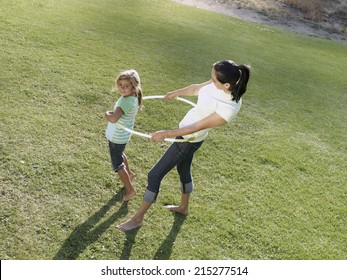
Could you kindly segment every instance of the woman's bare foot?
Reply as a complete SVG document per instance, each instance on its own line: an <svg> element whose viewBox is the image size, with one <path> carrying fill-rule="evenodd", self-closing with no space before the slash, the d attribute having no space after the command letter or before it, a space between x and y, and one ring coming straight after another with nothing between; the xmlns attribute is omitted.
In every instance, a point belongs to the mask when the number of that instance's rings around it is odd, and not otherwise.
<svg viewBox="0 0 347 280"><path fill-rule="evenodd" d="M126 193L126 194L123 198L123 202L127 202L132 198L137 195L137 192L133 189L130 193Z"/></svg>
<svg viewBox="0 0 347 280"><path fill-rule="evenodd" d="M131 219L117 226L118 229L125 232L135 229L141 226L142 226L143 222L144 221L140 220L136 221L135 219Z"/></svg>
<svg viewBox="0 0 347 280"><path fill-rule="evenodd" d="M186 216L190 213L189 212L187 208L184 208L180 206L171 205L167 205L164 207L171 211Z"/></svg>

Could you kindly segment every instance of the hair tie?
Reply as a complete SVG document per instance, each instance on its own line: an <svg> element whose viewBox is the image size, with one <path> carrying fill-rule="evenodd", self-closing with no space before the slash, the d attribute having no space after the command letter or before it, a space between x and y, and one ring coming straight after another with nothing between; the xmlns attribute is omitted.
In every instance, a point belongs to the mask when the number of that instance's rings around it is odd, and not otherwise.
<svg viewBox="0 0 347 280"><path fill-rule="evenodd" d="M241 69L238 69L240 74L239 78L235 84L235 85L239 85L237 84L239 83L241 79L242 73Z"/></svg>

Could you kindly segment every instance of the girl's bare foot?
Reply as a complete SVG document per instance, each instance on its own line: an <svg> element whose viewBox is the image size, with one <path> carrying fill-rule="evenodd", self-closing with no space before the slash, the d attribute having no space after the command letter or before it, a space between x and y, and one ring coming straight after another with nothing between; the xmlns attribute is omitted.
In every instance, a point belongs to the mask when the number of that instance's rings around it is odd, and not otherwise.
<svg viewBox="0 0 347 280"><path fill-rule="evenodd" d="M180 206L171 205L167 205L164 207L171 211L177 213L181 214L182 215L187 216L189 213L188 209L180 207Z"/></svg>
<svg viewBox="0 0 347 280"><path fill-rule="evenodd" d="M140 220L136 221L135 219L131 219L117 226L118 229L125 232L135 229L141 226L142 226L143 222L144 221Z"/></svg>
<svg viewBox="0 0 347 280"><path fill-rule="evenodd" d="M134 190L132 191L131 192L126 194L123 198L123 202L127 202L132 198L137 195L137 192Z"/></svg>

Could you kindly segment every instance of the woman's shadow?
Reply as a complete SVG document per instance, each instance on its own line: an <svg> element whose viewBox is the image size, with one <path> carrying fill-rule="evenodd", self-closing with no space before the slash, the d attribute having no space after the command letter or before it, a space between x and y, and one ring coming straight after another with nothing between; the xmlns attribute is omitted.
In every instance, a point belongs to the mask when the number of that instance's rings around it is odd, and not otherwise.
<svg viewBox="0 0 347 280"><path fill-rule="evenodd" d="M172 227L167 237L158 249L153 259L162 260L167 260L171 257L173 245L179 232L181 227L184 222L186 217L182 215L175 213L174 216L174 222ZM120 258L122 260L129 260L131 255L131 251L133 246L135 242L135 238L139 228L125 233L126 235L126 240L125 240L122 254Z"/></svg>
<svg viewBox="0 0 347 280"><path fill-rule="evenodd" d="M56 260L72 260L77 259L82 252L91 244L92 244L113 224L120 218L128 213L127 203L122 203L120 209L105 221L96 227L95 226L105 215L109 211L112 206L116 205L117 202L122 201L122 193L117 193L115 197L111 198L100 210L95 213L83 223L77 227L65 241L64 243L53 259Z"/></svg>
<svg viewBox="0 0 347 280"><path fill-rule="evenodd" d="M158 249L153 259L158 260L169 260L172 253L173 243L174 245L177 236L180 231L180 229L185 220L186 216L176 213L174 213L174 222L170 232L169 233L167 237Z"/></svg>
<svg viewBox="0 0 347 280"><path fill-rule="evenodd" d="M65 241L64 243L53 259L56 260L76 260L82 252L90 245L97 241L104 232L121 217L125 216L128 212L127 203L123 203L117 212L115 213L105 221L96 227L95 226L117 202L122 200L123 195L119 193L111 199L98 211L90 217L83 223L75 228L75 229ZM174 223L167 237L158 249L153 259L165 260L169 259L172 253L172 248L181 227L185 220L185 216L178 214L174 214ZM126 237L124 244L122 253L120 257L121 260L130 260L132 248L135 243L135 238L139 229L139 228L125 233Z"/></svg>

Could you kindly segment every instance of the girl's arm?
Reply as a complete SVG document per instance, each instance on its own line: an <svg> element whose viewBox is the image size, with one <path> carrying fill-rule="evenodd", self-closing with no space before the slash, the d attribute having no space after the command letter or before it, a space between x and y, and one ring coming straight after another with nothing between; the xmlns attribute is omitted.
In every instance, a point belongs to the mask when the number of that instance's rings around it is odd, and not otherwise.
<svg viewBox="0 0 347 280"><path fill-rule="evenodd" d="M170 92L165 96L165 99L173 99L179 96L190 96L197 95L200 89L205 86L211 83L213 81L211 80L208 81L200 84L194 84L187 87Z"/></svg>
<svg viewBox="0 0 347 280"><path fill-rule="evenodd" d="M187 126L178 129L172 130L166 130L158 131L154 133L151 134L151 139L156 142L158 142L162 141L166 138L173 138L177 136L181 136L189 134L208 128L218 127L227 123L227 121L218 114L214 113L197 122Z"/></svg>
<svg viewBox="0 0 347 280"><path fill-rule="evenodd" d="M105 116L108 121L112 123L116 123L120 118L123 113L124 113L122 109L119 107L118 106L114 112L110 111L107 111L105 114Z"/></svg>

